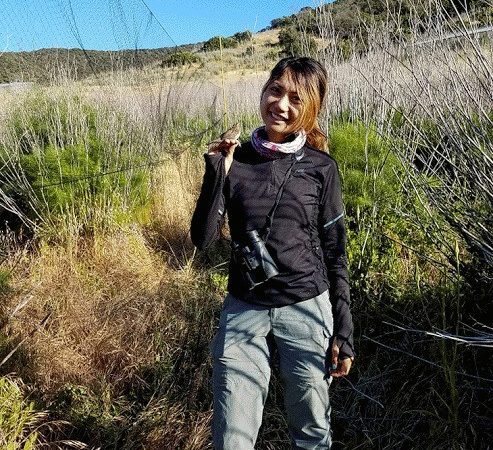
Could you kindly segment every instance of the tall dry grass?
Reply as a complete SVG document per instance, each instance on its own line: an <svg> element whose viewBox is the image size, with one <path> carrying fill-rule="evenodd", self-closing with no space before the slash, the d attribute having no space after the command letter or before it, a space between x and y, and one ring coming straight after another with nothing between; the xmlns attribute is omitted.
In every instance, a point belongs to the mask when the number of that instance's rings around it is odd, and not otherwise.
<svg viewBox="0 0 493 450"><path fill-rule="evenodd" d="M7 371L22 369L22 376L37 389L38 397L55 416L63 415L76 429L61 432L65 439L77 439L92 445L114 442L121 448L161 448L174 444L177 448L204 449L209 441L210 397L208 390L208 343L212 336L216 312L224 289L205 273L192 267L193 251L186 235L193 201L192 194L199 177L193 161L183 158L161 167L156 178L165 177L166 183L156 185L152 227L133 226L89 239L80 237L62 245L41 245L35 250L11 250L8 259L15 266L3 308L3 316L22 305L5 330L5 349L12 348L18 340L37 328L28 341L2 368ZM38 326L48 312L50 317L42 327ZM181 176L187 172L189 181Z"/></svg>

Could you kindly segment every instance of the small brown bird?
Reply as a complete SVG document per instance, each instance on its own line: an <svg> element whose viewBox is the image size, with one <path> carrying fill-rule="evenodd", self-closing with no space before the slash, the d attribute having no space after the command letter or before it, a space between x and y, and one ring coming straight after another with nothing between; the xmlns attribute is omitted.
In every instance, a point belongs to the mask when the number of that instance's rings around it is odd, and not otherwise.
<svg viewBox="0 0 493 450"><path fill-rule="evenodd" d="M241 127L240 123L236 123L230 128L221 134L219 138L212 141L208 144L208 153L214 153L220 145L225 139L229 139L238 141L238 145L242 146L239 141L239 137L241 133Z"/></svg>

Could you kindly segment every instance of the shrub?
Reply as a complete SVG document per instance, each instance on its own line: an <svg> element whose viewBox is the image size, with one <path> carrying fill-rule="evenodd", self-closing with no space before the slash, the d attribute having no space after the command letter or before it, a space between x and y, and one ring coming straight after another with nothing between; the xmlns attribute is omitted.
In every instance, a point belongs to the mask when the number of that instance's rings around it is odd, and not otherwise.
<svg viewBox="0 0 493 450"><path fill-rule="evenodd" d="M123 114L104 108L97 109L75 97L53 99L39 95L27 99L12 115L9 122L10 141L0 148L0 160L4 165L0 178L0 190L5 196L0 205L6 208L0 211L1 222L9 221L11 227L21 222L33 231L40 227L59 235L60 229L81 232L97 226L107 226L114 222L119 223L139 217L147 208L149 176L148 169L150 143Z"/></svg>
<svg viewBox="0 0 493 450"><path fill-rule="evenodd" d="M398 236L400 240L406 241L407 227L396 212L405 200L397 174L400 170L400 163L394 154L390 152L390 145L379 136L374 128L366 126L360 122L338 121L330 128L330 152L338 163L342 179L348 238L348 254L354 287L366 294L371 291L379 290L401 276L400 267L405 261L399 258L399 247L384 235ZM401 279L401 284L405 281Z"/></svg>
<svg viewBox="0 0 493 450"><path fill-rule="evenodd" d="M332 126L330 132L330 152L338 162L344 179L344 190L346 207L350 216L356 217L357 211L372 208L377 201L379 207L388 210L398 201L400 184L394 170L400 166L398 159L390 150L389 146L377 133L375 129L365 127L362 123L339 122Z"/></svg>
<svg viewBox="0 0 493 450"><path fill-rule="evenodd" d="M173 52L165 56L160 66L164 68L167 67L174 67L186 65L190 65L195 63L199 63L201 60L199 56L189 51L176 51L178 52Z"/></svg>
<svg viewBox="0 0 493 450"><path fill-rule="evenodd" d="M247 31L235 33L232 37L234 39L239 43L240 43L252 40L252 35L251 31L247 30Z"/></svg>
<svg viewBox="0 0 493 450"><path fill-rule="evenodd" d="M277 28L284 28L289 27L295 24L296 18L295 14L291 16L286 16L272 20L271 23L270 27L274 29Z"/></svg>
<svg viewBox="0 0 493 450"><path fill-rule="evenodd" d="M215 36L204 43L201 50L204 51L211 51L218 50L222 47L223 48L234 48L238 46L238 41L232 37L227 37Z"/></svg>
<svg viewBox="0 0 493 450"><path fill-rule="evenodd" d="M290 27L284 28L279 32L279 42L284 56L308 56L316 54L317 50L316 42L312 36L302 33L294 27Z"/></svg>

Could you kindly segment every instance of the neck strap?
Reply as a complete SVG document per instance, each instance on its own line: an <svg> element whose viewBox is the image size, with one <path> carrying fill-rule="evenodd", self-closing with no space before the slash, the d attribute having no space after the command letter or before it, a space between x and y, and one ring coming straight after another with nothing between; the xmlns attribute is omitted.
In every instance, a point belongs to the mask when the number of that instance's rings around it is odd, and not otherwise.
<svg viewBox="0 0 493 450"><path fill-rule="evenodd" d="M298 151L293 156L293 161L290 165L287 171L279 189L276 198L275 202L273 206L267 216L265 225L262 229L261 235L264 242L267 242L272 226L273 222L274 215L279 204L285 187L287 182L291 175L294 166L298 160L298 156L301 159L302 153Z"/></svg>

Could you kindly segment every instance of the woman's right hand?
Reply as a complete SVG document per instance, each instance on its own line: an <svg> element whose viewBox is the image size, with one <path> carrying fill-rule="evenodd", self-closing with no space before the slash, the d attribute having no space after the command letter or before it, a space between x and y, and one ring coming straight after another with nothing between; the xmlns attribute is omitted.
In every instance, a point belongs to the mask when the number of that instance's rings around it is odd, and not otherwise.
<svg viewBox="0 0 493 450"><path fill-rule="evenodd" d="M228 174L233 160L234 151L239 144L239 140L229 139L224 139L209 147L208 155L214 155L221 152L224 157L225 163L225 171L226 175Z"/></svg>

